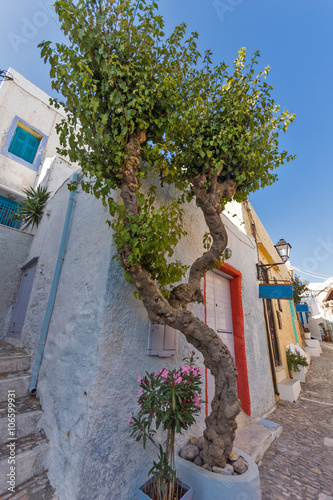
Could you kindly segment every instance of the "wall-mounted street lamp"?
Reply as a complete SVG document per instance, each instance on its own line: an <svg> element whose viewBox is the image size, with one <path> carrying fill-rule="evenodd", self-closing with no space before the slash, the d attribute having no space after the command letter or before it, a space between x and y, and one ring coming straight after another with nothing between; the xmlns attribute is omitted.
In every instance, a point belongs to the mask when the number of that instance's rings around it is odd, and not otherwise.
<svg viewBox="0 0 333 500"><path fill-rule="evenodd" d="M276 249L283 262L268 264L260 264L262 265L257 264L257 279L260 279L260 269L263 268L270 269L273 267L281 265L286 263L286 262L289 258L290 255L291 245L284 240L285 239L280 239L278 243L275 246Z"/></svg>
<svg viewBox="0 0 333 500"><path fill-rule="evenodd" d="M283 261L284 262L285 262L289 259L290 253L291 248L292 248L290 244L285 241L284 239L280 239L278 243L275 246L276 249L280 256Z"/></svg>

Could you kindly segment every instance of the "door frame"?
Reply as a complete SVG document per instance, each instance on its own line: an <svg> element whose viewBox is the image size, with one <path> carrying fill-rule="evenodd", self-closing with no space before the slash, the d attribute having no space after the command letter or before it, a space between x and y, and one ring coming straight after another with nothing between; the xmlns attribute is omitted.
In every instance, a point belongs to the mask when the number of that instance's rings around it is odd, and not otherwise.
<svg viewBox="0 0 333 500"><path fill-rule="evenodd" d="M34 281L37 268L38 257L34 257L21 267L22 273L19 286L17 292L15 303L11 312L10 321L6 337L13 339L20 339L24 325ZM14 327L21 314L21 327L18 331L14 331Z"/></svg>
<svg viewBox="0 0 333 500"><path fill-rule="evenodd" d="M251 415L251 406L249 386L244 331L244 318L242 300L242 293L241 284L242 274L237 270L228 264L221 262L215 269L227 275L230 279L230 287L232 314L235 357L235 362L238 373L237 382L237 386L238 396L241 402L241 408L246 414ZM205 324L207 324L206 289L206 277L205 275L204 283ZM207 367L206 369L206 401L207 399ZM208 404L206 404L206 414L208 414Z"/></svg>

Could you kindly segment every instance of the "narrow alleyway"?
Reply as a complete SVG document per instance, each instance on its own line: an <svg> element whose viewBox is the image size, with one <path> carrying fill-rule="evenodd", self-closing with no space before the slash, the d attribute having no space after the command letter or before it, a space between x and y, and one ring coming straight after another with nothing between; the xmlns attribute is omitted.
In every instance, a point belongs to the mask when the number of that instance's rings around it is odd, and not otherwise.
<svg viewBox="0 0 333 500"><path fill-rule="evenodd" d="M333 500L333 344L322 343L323 354L318 358L313 358L306 382L302 387L301 396L297 403L279 402L274 412L270 414L269 419L283 425L283 433L272 445L265 455L260 470L262 493L262 500Z"/></svg>

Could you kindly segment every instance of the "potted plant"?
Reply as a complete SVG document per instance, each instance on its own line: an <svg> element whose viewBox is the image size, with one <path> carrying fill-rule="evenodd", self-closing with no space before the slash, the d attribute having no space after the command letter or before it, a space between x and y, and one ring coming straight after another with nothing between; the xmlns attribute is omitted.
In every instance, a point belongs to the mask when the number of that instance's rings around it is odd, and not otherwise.
<svg viewBox="0 0 333 500"><path fill-rule="evenodd" d="M175 468L175 434L188 429L195 421L195 417L199 414L201 407L201 381L202 369L194 365L196 360L194 350L189 357L182 360L188 363L183 365L178 369L170 370L164 368L155 373L147 373L143 378L139 375L138 380L140 387L138 399L140 409L136 416L132 415L128 421L130 428L131 436L138 441L142 440L144 449L148 440L159 450L158 460L153 462L153 466L147 474L152 477L139 489L136 499L171 500L190 500L193 492L189 486L177 479ZM163 446L156 443L154 436L159 428L166 432L166 439Z"/></svg>
<svg viewBox="0 0 333 500"><path fill-rule="evenodd" d="M304 383L305 381L305 376L306 370L309 365L305 352L298 346L290 344L287 348L286 354L287 356L287 365L293 379L297 379Z"/></svg>

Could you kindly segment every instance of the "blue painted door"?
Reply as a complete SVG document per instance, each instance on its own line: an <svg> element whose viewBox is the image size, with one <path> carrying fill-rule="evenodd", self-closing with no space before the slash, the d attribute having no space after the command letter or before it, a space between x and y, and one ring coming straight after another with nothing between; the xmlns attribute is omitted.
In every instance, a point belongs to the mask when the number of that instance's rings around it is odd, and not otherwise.
<svg viewBox="0 0 333 500"><path fill-rule="evenodd" d="M34 260L23 269L23 274L19 288L15 305L12 314L9 329L7 336L14 338L20 338L25 319L26 314L34 279L36 271L37 259L32 259Z"/></svg>

